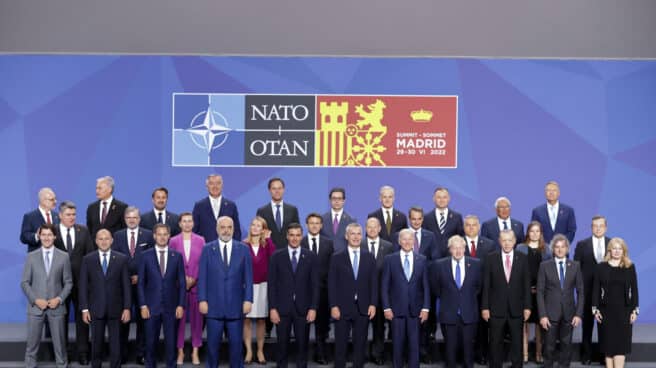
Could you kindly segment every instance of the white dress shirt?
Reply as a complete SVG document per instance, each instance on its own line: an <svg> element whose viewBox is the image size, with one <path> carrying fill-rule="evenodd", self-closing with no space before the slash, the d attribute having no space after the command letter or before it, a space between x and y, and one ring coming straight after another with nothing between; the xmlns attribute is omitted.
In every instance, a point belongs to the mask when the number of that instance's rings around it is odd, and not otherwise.
<svg viewBox="0 0 656 368"><path fill-rule="evenodd" d="M283 203L282 199L279 203L277 203L272 200L271 202L271 206L274 220L275 223L275 215L277 210L277 206L279 205L280 211L280 218L281 224L282 224L284 217Z"/></svg>
<svg viewBox="0 0 656 368"><path fill-rule="evenodd" d="M413 232L413 236L416 237L418 244L418 246L421 246L422 234L421 228L419 229L414 229L411 227L408 228ZM400 237L400 234L399 235Z"/></svg>
<svg viewBox="0 0 656 368"><path fill-rule="evenodd" d="M508 223L507 224L507 229L512 229L511 222L511 218L509 217L506 219L505 220L498 217L497 218L498 222L499 230L503 230L504 228L504 222Z"/></svg>
<svg viewBox="0 0 656 368"><path fill-rule="evenodd" d="M370 252L371 248L372 242L374 242L374 252L371 254L375 257L373 258L376 258L379 250L380 241L380 237L378 237L374 239L367 237L366 239L367 247L367 248Z"/></svg>
<svg viewBox="0 0 656 368"><path fill-rule="evenodd" d="M436 218L438 226L441 218L441 213L445 213L444 214L445 221L448 221L448 207L441 210L438 208L435 209Z"/></svg>
<svg viewBox="0 0 656 368"><path fill-rule="evenodd" d="M138 243L139 231L139 227L134 227L136 228L126 228L127 243L129 248L131 238L133 233L134 233L135 245L135 250Z"/></svg>
<svg viewBox="0 0 656 368"><path fill-rule="evenodd" d="M316 246L317 254L319 253L320 249L320 234L313 235L309 233L308 234L307 236L308 240L308 249L312 251L312 243L313 245L312 239L315 238L316 240Z"/></svg>
<svg viewBox="0 0 656 368"><path fill-rule="evenodd" d="M476 246L478 247L478 236L474 238L470 238L466 236L465 235L466 245L470 255L471 253L471 242L473 241ZM475 249L478 251L478 248Z"/></svg>
<svg viewBox="0 0 656 368"><path fill-rule="evenodd" d="M332 224L335 218L335 215L337 215L337 221L340 222L341 222L341 220L343 213L344 210L342 208L340 211L336 211L332 209L331 210L331 218L329 226L332 226Z"/></svg>
<svg viewBox="0 0 656 368"><path fill-rule="evenodd" d="M106 209L107 213L109 213L113 200L113 195L108 198L104 200L100 200L99 207L99 219L102 220L103 206L103 202L106 202Z"/></svg>
<svg viewBox="0 0 656 368"><path fill-rule="evenodd" d="M403 250L402 250L398 253L400 253L400 257L402 269L404 269L404 264L406 257L406 255L408 255L407 259L408 259L410 267L410 271L409 274L412 275L414 268L414 262L413 251L407 252Z"/></svg>
<svg viewBox="0 0 656 368"><path fill-rule="evenodd" d="M465 264L464 260L466 259L464 257L459 260L454 259L456 258L451 257L452 275L452 276L455 282L456 278L456 265L459 264L460 266L461 280L461 285L464 283L466 270Z"/></svg>
<svg viewBox="0 0 656 368"><path fill-rule="evenodd" d="M554 205L552 205L548 203L547 204L548 215L551 223L551 220L552 212L554 215L554 222L549 224L551 224L552 229L554 229L557 221L559 208L559 204L558 200Z"/></svg>
<svg viewBox="0 0 656 368"><path fill-rule="evenodd" d="M227 243L220 239L218 239L219 243L219 247L220 257L225 263L229 265L230 264L231 252L233 244L232 245L232 240L228 241ZM223 250L225 245L227 245L227 263L226 260L223 260Z"/></svg>
<svg viewBox="0 0 656 368"><path fill-rule="evenodd" d="M59 225L61 238L62 238L62 242L66 248L68 245L66 241L67 241L67 237L68 229L70 229L71 246L71 250L75 249L74 248L75 242L75 229L73 225L69 228L60 223Z"/></svg>
<svg viewBox="0 0 656 368"><path fill-rule="evenodd" d="M506 269L506 263L507 255L511 256L510 257L510 270L506 270L509 272L511 272L514 259L514 250L512 250L508 253L505 253L502 249L501 253L501 257L503 268L505 271Z"/></svg>
<svg viewBox="0 0 656 368"><path fill-rule="evenodd" d="M160 252L163 251L164 253L164 263L163 267L161 266L160 265L160 269L164 268L163 269L165 274L167 269L168 251L168 246L164 247L160 247L156 245L154 248L156 253L156 257L158 262L158 266L160 263Z"/></svg>
<svg viewBox="0 0 656 368"><path fill-rule="evenodd" d="M222 198L222 194L220 196L215 198L211 196L207 197L209 198L212 209L215 219L219 219L218 218L220 211L220 207Z"/></svg>
<svg viewBox="0 0 656 368"><path fill-rule="evenodd" d="M593 248L595 259L602 259L605 255L606 248L605 244L605 240L602 236L602 238L598 238L594 236L592 237L593 243ZM601 254L599 254L600 247L599 246L601 243Z"/></svg>
<svg viewBox="0 0 656 368"><path fill-rule="evenodd" d="M560 281L560 263L562 260L563 264L563 273L566 278L567 268L567 259L565 258L558 258L554 257L554 260L556 264L557 272Z"/></svg>
<svg viewBox="0 0 656 368"><path fill-rule="evenodd" d="M166 209L160 210L153 208L153 211L155 215L155 222L158 223L159 223L159 214L161 213L162 220L166 223Z"/></svg>

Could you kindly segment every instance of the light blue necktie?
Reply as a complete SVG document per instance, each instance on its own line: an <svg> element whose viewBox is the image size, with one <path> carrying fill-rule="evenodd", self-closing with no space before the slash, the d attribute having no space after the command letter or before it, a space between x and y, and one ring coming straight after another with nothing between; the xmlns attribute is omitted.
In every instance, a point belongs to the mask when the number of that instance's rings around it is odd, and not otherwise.
<svg viewBox="0 0 656 368"><path fill-rule="evenodd" d="M107 274L108 264L107 257L107 253L103 253L103 257L102 266L103 274L105 275Z"/></svg>
<svg viewBox="0 0 656 368"><path fill-rule="evenodd" d="M358 270L358 251L353 251L353 265L352 263L353 270L353 274L355 279L357 280Z"/></svg>
<svg viewBox="0 0 656 368"><path fill-rule="evenodd" d="M410 264L408 256L410 255L406 254L405 257L403 265L403 267L406 279L409 281L411 276Z"/></svg>
<svg viewBox="0 0 656 368"><path fill-rule="evenodd" d="M280 204L276 204L275 222L278 230L280 231L282 228L282 221L280 209Z"/></svg>
<svg viewBox="0 0 656 368"><path fill-rule="evenodd" d="M563 262L564 261L561 261L559 262L560 266L560 283L561 289L564 289L565 273Z"/></svg>
<svg viewBox="0 0 656 368"><path fill-rule="evenodd" d="M49 275L51 267L50 255L50 251L46 251L45 254L45 267L47 275Z"/></svg>
<svg viewBox="0 0 656 368"><path fill-rule="evenodd" d="M455 280L457 288L460 289L462 285L461 274L460 262L458 260L456 263L455 276Z"/></svg>
<svg viewBox="0 0 656 368"><path fill-rule="evenodd" d="M298 264L298 260L296 256L297 251L295 250L293 251L292 252L292 260L291 258L292 269L294 273L296 272Z"/></svg>

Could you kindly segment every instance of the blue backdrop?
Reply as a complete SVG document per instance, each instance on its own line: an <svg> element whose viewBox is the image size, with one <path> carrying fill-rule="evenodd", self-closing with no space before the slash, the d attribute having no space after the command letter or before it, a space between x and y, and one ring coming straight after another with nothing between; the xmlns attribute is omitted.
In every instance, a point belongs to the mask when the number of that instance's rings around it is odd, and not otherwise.
<svg viewBox="0 0 656 368"><path fill-rule="evenodd" d="M191 210L194 201L206 195L203 178L213 171L224 175L224 194L238 203L243 230L258 208L269 200L266 183L271 176L282 176L287 182L286 200L299 206L302 218L311 211L325 212L328 208L327 192L331 186L347 187L346 210L361 219L378 206L378 188L385 183L397 187L397 207L404 210L415 204L431 209L433 189L438 185L450 188L453 208L465 214L477 214L483 221L494 216L493 201L503 194L512 199L512 216L527 224L533 207L544 202L543 188L547 179L560 181L563 202L575 207L578 222L577 241L590 235L590 218L598 212L608 217L610 235L626 238L639 272L641 321L656 321L656 287L652 283L656 253L649 223L656 199L652 191L656 186L656 61L508 60L405 58L206 57L126 56L40 56L0 55L0 153L3 175L1 195L0 229L5 236L0 245L0 323L25 321L25 299L18 287L26 248L18 239L22 214L37 207L36 193L41 186L53 187L59 202L68 198L78 204L78 222L83 223L86 206L95 199L95 178L109 174L117 180L115 197L146 210L151 208L150 195L153 188L162 185L170 188L170 209L177 212ZM194 168L171 168L172 96L173 92L352 94L426 94L459 96L458 169Z"/></svg>

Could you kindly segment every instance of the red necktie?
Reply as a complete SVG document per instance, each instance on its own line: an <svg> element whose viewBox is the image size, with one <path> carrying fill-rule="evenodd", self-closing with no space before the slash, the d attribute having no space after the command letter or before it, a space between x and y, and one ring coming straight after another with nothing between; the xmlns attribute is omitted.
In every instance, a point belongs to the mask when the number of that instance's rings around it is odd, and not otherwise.
<svg viewBox="0 0 656 368"><path fill-rule="evenodd" d="M474 241L472 240L471 239L471 243L470 256L472 257L476 257L476 246Z"/></svg>
<svg viewBox="0 0 656 368"><path fill-rule="evenodd" d="M506 269L505 271L507 282L509 282L511 271L511 264L510 255L508 254L506 254L506 263L505 261Z"/></svg>
<svg viewBox="0 0 656 368"><path fill-rule="evenodd" d="M101 219L101 224L105 224L104 223L106 219L107 213L107 203L108 202L104 201L102 203L102 210Z"/></svg>
<svg viewBox="0 0 656 368"><path fill-rule="evenodd" d="M49 212L46 212L46 223L48 224L52 224L50 214Z"/></svg>

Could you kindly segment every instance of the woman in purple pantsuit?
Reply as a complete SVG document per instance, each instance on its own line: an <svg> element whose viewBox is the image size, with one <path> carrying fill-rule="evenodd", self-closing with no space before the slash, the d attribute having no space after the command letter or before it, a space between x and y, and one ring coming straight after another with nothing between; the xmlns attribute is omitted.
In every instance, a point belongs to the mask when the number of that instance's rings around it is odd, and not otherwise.
<svg viewBox="0 0 656 368"><path fill-rule="evenodd" d="M192 355L192 365L200 365L198 349L202 344L202 332L203 318L198 309L197 292L196 285L199 269L199 261L205 241L203 237L192 232L193 226L193 218L191 213L185 212L180 215L179 225L182 232L170 239L169 245L171 249L177 251L183 255L186 279L187 299L187 306L184 317L180 319L178 330L178 339L177 344L178 350L177 365L183 364L184 358L184 350L185 322L188 316L191 325Z"/></svg>

